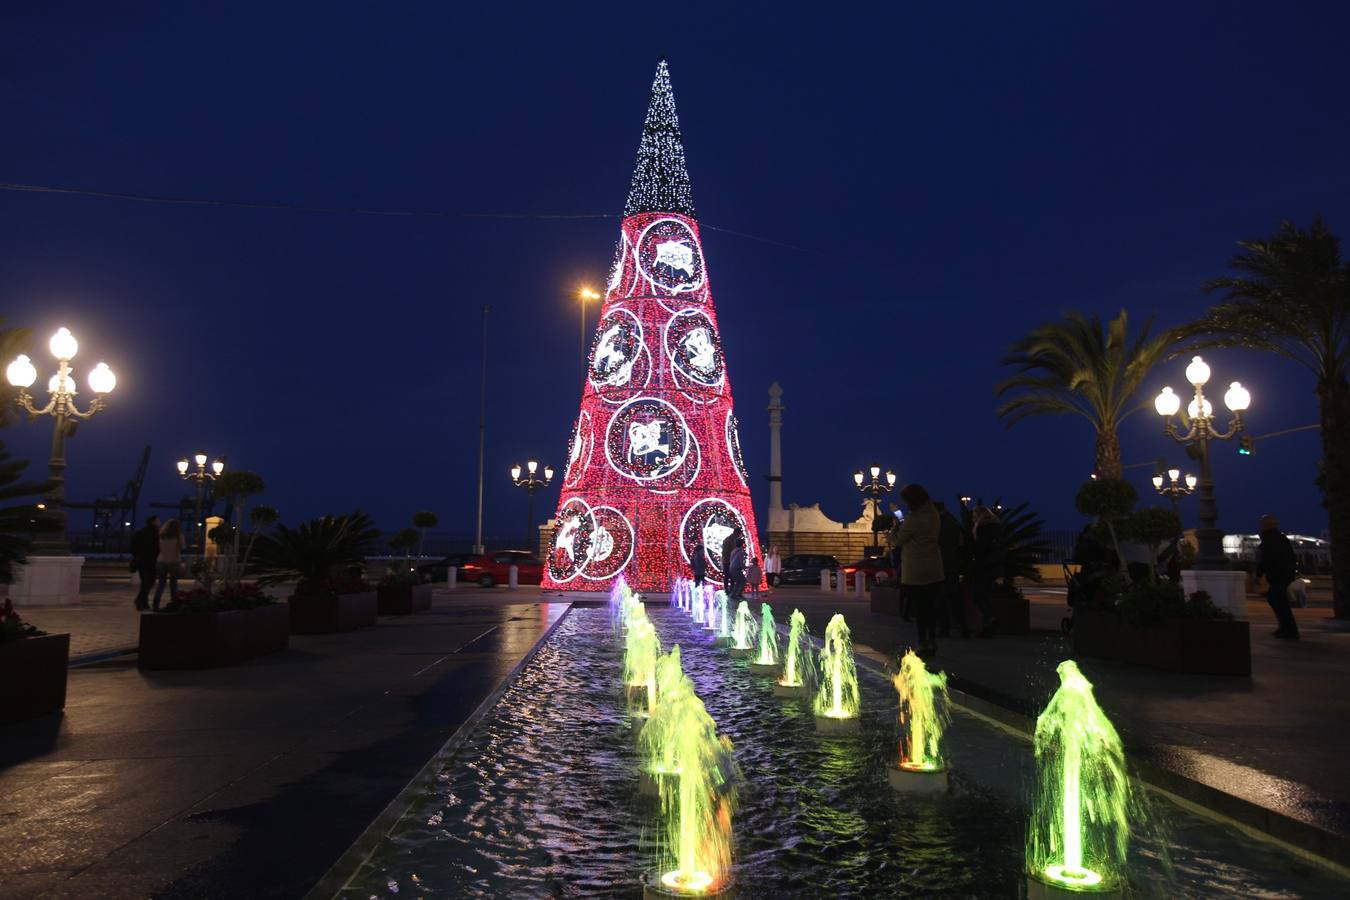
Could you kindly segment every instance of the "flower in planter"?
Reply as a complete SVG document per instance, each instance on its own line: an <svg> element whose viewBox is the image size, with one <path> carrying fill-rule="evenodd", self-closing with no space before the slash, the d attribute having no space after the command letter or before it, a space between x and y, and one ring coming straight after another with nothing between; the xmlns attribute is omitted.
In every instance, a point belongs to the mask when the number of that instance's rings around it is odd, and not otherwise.
<svg viewBox="0 0 1350 900"><path fill-rule="evenodd" d="M239 582L218 587L214 590L206 587L197 588L180 593L178 600L168 604L161 612L170 614L179 613L218 612L234 610L247 610L278 602L265 593L255 582Z"/></svg>

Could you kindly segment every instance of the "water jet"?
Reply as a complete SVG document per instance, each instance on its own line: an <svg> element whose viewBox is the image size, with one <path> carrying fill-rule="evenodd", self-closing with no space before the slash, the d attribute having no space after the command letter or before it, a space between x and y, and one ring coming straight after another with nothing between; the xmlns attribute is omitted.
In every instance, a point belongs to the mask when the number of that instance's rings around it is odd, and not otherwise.
<svg viewBox="0 0 1350 900"><path fill-rule="evenodd" d="M819 663L820 684L813 706L817 731L824 734L840 734L858 731L859 694L856 667L852 649L850 632L842 614L835 613L827 625Z"/></svg>
<svg viewBox="0 0 1350 900"><path fill-rule="evenodd" d="M734 658L750 658L756 653L755 643L757 626L746 601L741 600L737 607L731 633L730 656Z"/></svg>
<svg viewBox="0 0 1350 900"><path fill-rule="evenodd" d="M904 730L901 736L898 760L887 767L888 785L897 792L919 794L939 794L947 792L949 786L947 770L941 751L941 740L949 719L948 698L945 673L930 673L922 659L911 649L902 658L899 671L892 679L900 700L899 721Z"/></svg>
<svg viewBox="0 0 1350 900"><path fill-rule="evenodd" d="M770 604L762 602L761 613L761 621L759 629L758 652L750 664L750 670L758 674L776 675L780 668L778 649L778 636Z"/></svg>

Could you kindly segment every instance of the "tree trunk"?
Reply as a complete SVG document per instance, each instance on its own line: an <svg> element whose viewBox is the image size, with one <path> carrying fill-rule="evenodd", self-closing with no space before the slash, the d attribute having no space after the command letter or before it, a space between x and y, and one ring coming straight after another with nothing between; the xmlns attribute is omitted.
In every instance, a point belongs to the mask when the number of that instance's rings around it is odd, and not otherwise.
<svg viewBox="0 0 1350 900"><path fill-rule="evenodd" d="M1350 619L1350 385L1342 378L1334 382L1321 384L1318 389L1323 450L1322 466L1317 482L1323 493L1323 503L1328 513L1333 569L1333 615L1339 619Z"/></svg>
<svg viewBox="0 0 1350 900"><path fill-rule="evenodd" d="M1119 439L1114 427L1104 427L1098 430L1096 441L1095 473L1098 478L1105 479L1121 480L1123 476Z"/></svg>

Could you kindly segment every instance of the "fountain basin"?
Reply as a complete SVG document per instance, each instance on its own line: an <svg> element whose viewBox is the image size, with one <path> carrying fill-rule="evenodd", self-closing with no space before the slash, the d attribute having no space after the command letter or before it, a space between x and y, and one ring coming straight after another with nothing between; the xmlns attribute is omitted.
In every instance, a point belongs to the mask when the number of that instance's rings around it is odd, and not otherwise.
<svg viewBox="0 0 1350 900"><path fill-rule="evenodd" d="M731 646L731 640L730 636L717 636L713 642L713 646L719 648L725 648Z"/></svg>
<svg viewBox="0 0 1350 900"><path fill-rule="evenodd" d="M673 900L673 898L729 898L735 896L734 886L729 882L718 888L711 888L711 876L700 873L689 887L681 888L673 876L677 873L669 872L663 875L656 873L645 873L642 879L644 900Z"/></svg>
<svg viewBox="0 0 1350 900"><path fill-rule="evenodd" d="M949 789L949 780L946 768L938 768L928 770L889 765L887 769L887 780L891 789L899 793L915 795L938 795L947 793Z"/></svg>
<svg viewBox="0 0 1350 900"><path fill-rule="evenodd" d="M858 732L860 727L859 718L855 716L849 717L839 717L814 715L817 732L823 735L844 735Z"/></svg>
<svg viewBox="0 0 1350 900"><path fill-rule="evenodd" d="M741 659L748 659L753 657L757 652L757 648L751 647L739 648L741 647L730 646L727 651L732 658Z"/></svg>
<svg viewBox="0 0 1350 900"><path fill-rule="evenodd" d="M749 665L749 669L753 673L764 675L778 675L781 670L781 666L778 662L770 663L761 663L753 660Z"/></svg>
<svg viewBox="0 0 1350 900"><path fill-rule="evenodd" d="M776 680L773 685L773 693L775 697L792 698L803 698L809 696L809 692L806 684L786 685Z"/></svg>
<svg viewBox="0 0 1350 900"><path fill-rule="evenodd" d="M1084 883L1079 886L1070 886L1068 880L1061 884L1053 883L1036 875L1028 874L1026 879L1028 900L1070 900L1074 898L1090 897L1094 900L1122 900L1123 892L1114 885L1099 881L1095 884Z"/></svg>

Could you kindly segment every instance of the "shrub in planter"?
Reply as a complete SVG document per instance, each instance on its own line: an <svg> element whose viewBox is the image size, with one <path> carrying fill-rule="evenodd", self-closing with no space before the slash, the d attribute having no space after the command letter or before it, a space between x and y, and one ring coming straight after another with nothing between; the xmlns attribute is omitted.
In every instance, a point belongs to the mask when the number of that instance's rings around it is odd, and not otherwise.
<svg viewBox="0 0 1350 900"><path fill-rule="evenodd" d="M1174 582L1143 582L1128 586L1115 606L1084 606L1076 611L1073 632L1075 651L1085 655L1179 672L1240 675L1250 675L1250 642L1248 622L1233 620L1228 614L1214 606L1204 591L1187 596Z"/></svg>
<svg viewBox="0 0 1350 900"><path fill-rule="evenodd" d="M379 615L406 615L418 612L424 612L430 610L432 588L432 584L421 584L415 570L404 568L391 570L377 587L378 605Z"/></svg>
<svg viewBox="0 0 1350 900"><path fill-rule="evenodd" d="M296 634L341 632L375 625L378 612L378 599L375 587L354 574L320 579L305 579L298 583L289 603L291 632Z"/></svg>
<svg viewBox="0 0 1350 900"><path fill-rule="evenodd" d="M290 603L291 633L317 633L349 630L375 624L377 612L377 598L374 588L359 577L366 554L374 547L378 532L368 514L358 511L347 515L319 517L292 529L282 524L258 541L255 559L262 573L259 580L264 584L299 579Z"/></svg>
<svg viewBox="0 0 1350 900"><path fill-rule="evenodd" d="M255 583L235 583L193 589L183 592L159 613L141 615L138 663L141 669L175 669L220 667L285 649L288 645L289 627L287 608L268 595Z"/></svg>
<svg viewBox="0 0 1350 900"><path fill-rule="evenodd" d="M70 634L48 634L23 621L7 598L0 616L0 725L16 722L58 711L65 706Z"/></svg>

